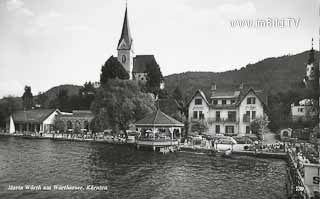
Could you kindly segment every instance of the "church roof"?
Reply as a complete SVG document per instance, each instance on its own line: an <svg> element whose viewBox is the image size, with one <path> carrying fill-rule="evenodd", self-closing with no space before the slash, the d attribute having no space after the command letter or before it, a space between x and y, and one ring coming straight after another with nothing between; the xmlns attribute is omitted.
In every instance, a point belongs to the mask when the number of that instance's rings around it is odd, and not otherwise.
<svg viewBox="0 0 320 199"><path fill-rule="evenodd" d="M120 45L123 39L124 41L125 42L127 46L126 47L127 50L131 49L132 41L133 41L130 30L129 25L129 23L127 15L127 7L126 7L124 19L123 24L121 36L118 43L118 49L120 49Z"/></svg>
<svg viewBox="0 0 320 199"><path fill-rule="evenodd" d="M184 125L184 124L167 115L160 110L158 108L158 110L154 112L147 115L146 116L146 117L140 120L135 123L136 127L183 127Z"/></svg>
<svg viewBox="0 0 320 199"><path fill-rule="evenodd" d="M132 72L135 73L145 73L146 71L146 67L147 65L152 63L153 62L157 63L156 62L154 55L137 55L137 56L133 58L133 68Z"/></svg>

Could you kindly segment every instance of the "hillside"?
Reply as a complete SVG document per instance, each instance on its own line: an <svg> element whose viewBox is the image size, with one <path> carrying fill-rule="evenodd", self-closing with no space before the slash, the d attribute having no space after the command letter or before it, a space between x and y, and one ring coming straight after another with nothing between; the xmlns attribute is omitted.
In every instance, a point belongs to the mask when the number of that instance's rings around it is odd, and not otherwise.
<svg viewBox="0 0 320 199"><path fill-rule="evenodd" d="M79 91L79 89L83 86L73 85L62 85L54 87L53 87L47 91L43 93L50 99L53 99L57 97L58 93L62 90L67 90L69 96L76 95L78 95Z"/></svg>
<svg viewBox="0 0 320 199"><path fill-rule="evenodd" d="M229 71L217 73L213 72L188 72L170 75L165 77L165 85L169 92L172 92L179 84L186 98L194 93L195 90L200 89L204 90L207 93L209 93L211 84L215 82L218 88L226 89L234 87L238 85L242 82L246 84L249 84L262 89L269 93L276 93L289 90L294 85L299 84L305 75L305 68L309 55L309 50L302 53L294 55L288 55L280 57L267 58L254 64L250 64L238 70ZM319 52L316 52L316 60L319 60Z"/></svg>

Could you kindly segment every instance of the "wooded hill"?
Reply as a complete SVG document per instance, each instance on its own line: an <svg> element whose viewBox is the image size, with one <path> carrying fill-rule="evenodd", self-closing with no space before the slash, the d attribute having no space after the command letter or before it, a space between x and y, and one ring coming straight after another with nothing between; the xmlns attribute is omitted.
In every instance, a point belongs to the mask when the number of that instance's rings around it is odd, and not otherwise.
<svg viewBox="0 0 320 199"><path fill-rule="evenodd" d="M188 72L170 75L165 77L165 85L170 94L178 86L180 87L185 98L187 98L193 94L197 89L201 89L208 94L212 83L216 83L217 88L226 90L232 88L238 87L241 82L247 85L251 85L256 88L258 87L271 95L280 92L285 92L299 85L305 75L305 69L309 56L310 51L306 51L299 54L293 55L284 55L286 56L268 58L253 64L250 64L237 70L216 73L214 72ZM316 60L319 60L319 53L317 50L316 55Z"/></svg>

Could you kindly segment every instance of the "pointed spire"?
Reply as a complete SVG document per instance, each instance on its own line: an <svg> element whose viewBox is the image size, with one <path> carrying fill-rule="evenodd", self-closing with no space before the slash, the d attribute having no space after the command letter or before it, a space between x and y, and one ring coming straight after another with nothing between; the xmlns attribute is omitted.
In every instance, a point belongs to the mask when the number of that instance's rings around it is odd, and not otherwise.
<svg viewBox="0 0 320 199"><path fill-rule="evenodd" d="M133 40L130 31L128 18L127 13L127 0L126 2L126 6L124 19L123 24L121 36L119 40L117 49L120 50L120 49L124 49L128 50L131 49L132 42ZM122 42L123 40L125 43L125 47L120 46Z"/></svg>
<svg viewBox="0 0 320 199"><path fill-rule="evenodd" d="M309 56L308 64L310 64L314 63L315 59L313 45L313 37L312 39L312 47L310 51Z"/></svg>

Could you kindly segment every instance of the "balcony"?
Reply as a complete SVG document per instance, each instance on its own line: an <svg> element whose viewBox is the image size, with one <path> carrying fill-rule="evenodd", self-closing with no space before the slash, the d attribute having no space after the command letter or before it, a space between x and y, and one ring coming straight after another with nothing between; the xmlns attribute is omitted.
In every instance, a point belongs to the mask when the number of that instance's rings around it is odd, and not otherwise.
<svg viewBox="0 0 320 199"><path fill-rule="evenodd" d="M191 122L195 122L204 121L205 120L204 116L200 118L199 117L195 118L193 117L191 118Z"/></svg>
<svg viewBox="0 0 320 199"><path fill-rule="evenodd" d="M232 118L234 117L230 118L220 118L222 117L217 118L209 117L211 118L207 118L207 121L210 123L234 123L238 122L237 118Z"/></svg>
<svg viewBox="0 0 320 199"><path fill-rule="evenodd" d="M237 122L236 118L234 117L228 117L230 118L225 118L225 122Z"/></svg>

